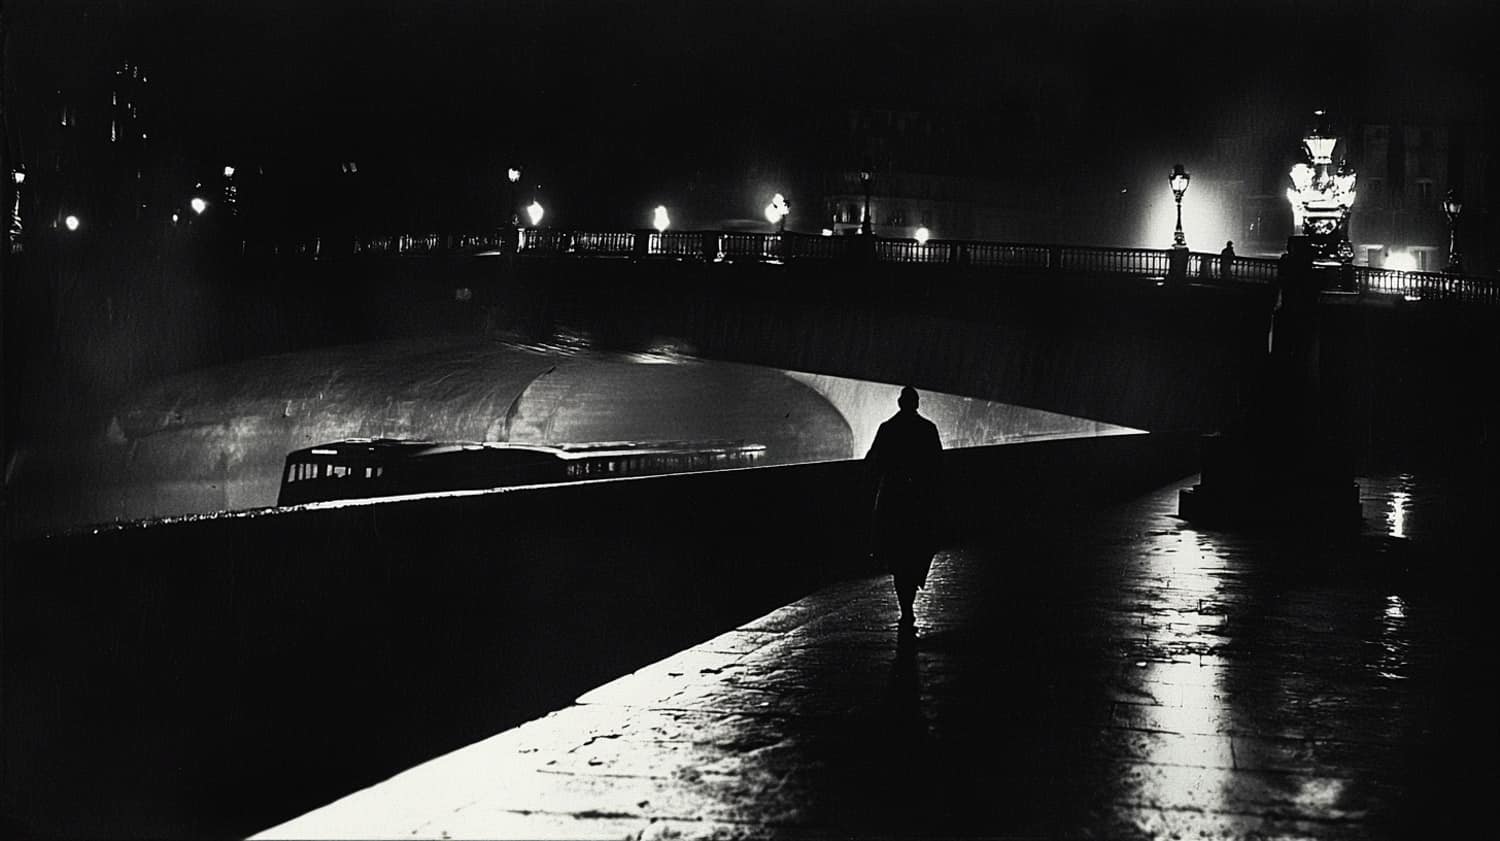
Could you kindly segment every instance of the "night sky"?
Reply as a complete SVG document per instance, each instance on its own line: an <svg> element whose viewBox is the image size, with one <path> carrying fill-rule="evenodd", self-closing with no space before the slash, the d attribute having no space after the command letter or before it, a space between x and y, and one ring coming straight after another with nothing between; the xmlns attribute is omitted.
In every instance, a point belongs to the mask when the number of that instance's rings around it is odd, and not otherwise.
<svg viewBox="0 0 1500 841"><path fill-rule="evenodd" d="M396 181L456 184L477 174L490 181L517 159L576 220L618 222L607 208L681 190L690 183L809 168L858 168L835 128L852 105L920 110L974 120L978 148L995 150L951 163L955 171L1006 177L1046 169L1101 183L1118 181L1146 158L1200 155L1222 125L1241 121L1286 125L1294 137L1315 106L1354 116L1382 102L1382 87L1425 80L1417 96L1442 99L1444 79L1459 78L1488 91L1494 4L1478 0L1412 3L1276 0L1250 5L1102 0L988 3L628 2L446 2L387 0L90 3L65 0L8 3L14 89L26 94L82 73L112 50L137 57L155 76L164 131L182 139L184 152L212 167L216 159L294 162L353 160ZM120 24L83 26L84 13Z"/></svg>

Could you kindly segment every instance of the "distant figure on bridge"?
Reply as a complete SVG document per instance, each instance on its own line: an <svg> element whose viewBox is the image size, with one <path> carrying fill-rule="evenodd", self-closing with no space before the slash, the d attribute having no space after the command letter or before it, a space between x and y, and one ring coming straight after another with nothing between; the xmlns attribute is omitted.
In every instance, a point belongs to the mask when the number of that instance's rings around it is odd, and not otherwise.
<svg viewBox="0 0 1500 841"><path fill-rule="evenodd" d="M936 546L936 522L942 447L935 424L917 413L919 398L917 391L909 386L902 389L898 400L899 412L881 424L866 459L878 484L874 512L872 553L876 561L891 574L901 610L900 626L903 633L915 630L913 606L916 591L924 586Z"/></svg>
<svg viewBox="0 0 1500 841"><path fill-rule="evenodd" d="M1232 270L1232 265L1235 255L1232 241L1227 241L1225 247L1220 253L1220 279L1225 280L1230 278Z"/></svg>

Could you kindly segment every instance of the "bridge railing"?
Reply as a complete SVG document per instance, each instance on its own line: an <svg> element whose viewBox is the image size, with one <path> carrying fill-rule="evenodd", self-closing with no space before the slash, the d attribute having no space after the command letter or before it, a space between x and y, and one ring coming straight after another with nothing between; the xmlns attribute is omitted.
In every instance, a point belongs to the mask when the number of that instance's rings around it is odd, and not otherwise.
<svg viewBox="0 0 1500 841"><path fill-rule="evenodd" d="M503 231L484 234L408 234L358 239L351 248L356 255L430 255L452 253L479 253L513 247L521 254L553 257L663 259L690 261L762 261L801 262L860 258L884 264L947 264L985 268L1067 272L1165 279L1172 269L1172 250L980 241L900 239L736 231L574 231L546 228L526 228L515 231L511 239ZM1410 300L1447 300L1500 305L1500 279L1429 272L1406 272L1380 268L1350 267L1355 292L1394 295ZM1201 283L1275 284L1278 272L1278 260L1237 256L1227 260L1214 253L1190 252L1185 267L1188 280ZM327 257L330 243L313 238L289 243L257 243L257 253L313 257Z"/></svg>
<svg viewBox="0 0 1500 841"><path fill-rule="evenodd" d="M1169 255L1166 251L1126 248L1066 247L1059 249L1061 261L1058 269L1094 273L1119 274L1152 277L1165 277L1169 271Z"/></svg>
<svg viewBox="0 0 1500 841"><path fill-rule="evenodd" d="M1447 300L1468 303L1500 304L1500 283L1486 278L1431 272L1420 272L1361 267L1354 267L1354 272L1357 291L1366 294L1379 294L1398 295L1407 300Z"/></svg>

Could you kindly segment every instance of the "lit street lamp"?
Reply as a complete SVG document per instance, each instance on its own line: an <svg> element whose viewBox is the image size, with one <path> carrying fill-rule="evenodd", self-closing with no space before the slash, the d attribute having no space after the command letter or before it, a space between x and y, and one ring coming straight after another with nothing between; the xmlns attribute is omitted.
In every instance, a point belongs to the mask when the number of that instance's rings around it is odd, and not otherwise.
<svg viewBox="0 0 1500 841"><path fill-rule="evenodd" d="M518 182L522 174L520 169L516 167L509 167L507 173L507 178L509 183L506 215L512 228L518 224L518 215L516 211L515 186Z"/></svg>
<svg viewBox="0 0 1500 841"><path fill-rule="evenodd" d="M11 209L11 216L9 222L9 234L13 243L18 242L23 234L23 223L21 209L22 195L22 187L26 178L26 173L23 165L18 164L12 172L14 187L13 205Z"/></svg>
<svg viewBox="0 0 1500 841"><path fill-rule="evenodd" d="M872 173L869 167L864 167L859 173L864 192L864 205L860 231L864 235L872 235L872 228L870 214L870 204Z"/></svg>
<svg viewBox="0 0 1500 841"><path fill-rule="evenodd" d="M664 205L658 205L654 210L653 226L659 234L663 232L670 226L670 221L667 209Z"/></svg>
<svg viewBox="0 0 1500 841"><path fill-rule="evenodd" d="M540 203L534 199L532 203L526 208L532 227L535 227L539 225L544 215L544 209Z"/></svg>
<svg viewBox="0 0 1500 841"><path fill-rule="evenodd" d="M1456 239L1456 227L1462 208L1462 202L1456 194L1454 190L1450 188L1443 202L1443 208L1448 218L1450 233L1449 253L1447 264L1444 271L1450 273L1462 273L1462 262Z"/></svg>
<svg viewBox="0 0 1500 841"><path fill-rule="evenodd" d="M75 232L79 229L81 223L78 217L70 214L64 218L64 224L68 231Z"/></svg>
<svg viewBox="0 0 1500 841"><path fill-rule="evenodd" d="M225 165L222 170L224 178L223 198L225 206L232 215L237 211L237 187L233 181L236 171L235 167L231 165Z"/></svg>
<svg viewBox="0 0 1500 841"><path fill-rule="evenodd" d="M193 197L190 202L190 206L194 213L200 215L205 212L208 203L200 197Z"/></svg>
<svg viewBox="0 0 1500 841"><path fill-rule="evenodd" d="M1169 177L1169 184L1175 199L1176 207L1176 224L1173 241L1173 249L1186 249L1187 245L1182 225L1182 199L1190 181L1190 175L1181 163L1177 163Z"/></svg>
<svg viewBox="0 0 1500 841"><path fill-rule="evenodd" d="M1354 255L1353 248L1348 239L1348 218L1355 199L1356 172L1345 161L1335 162L1333 157L1338 145L1338 138L1330 131L1326 111L1314 111L1316 120L1314 129L1303 138L1304 161L1295 164L1289 172L1292 185L1286 192L1293 214L1294 230L1310 244L1315 260L1326 265L1350 265Z"/></svg>
<svg viewBox="0 0 1500 841"><path fill-rule="evenodd" d="M930 230L924 226L916 229L915 234L915 239L919 245L925 245L930 237Z"/></svg>
<svg viewBox="0 0 1500 841"><path fill-rule="evenodd" d="M790 214L789 205L781 193L775 193L770 203L765 209L765 215L768 221L778 226L778 233L784 233L786 217Z"/></svg>

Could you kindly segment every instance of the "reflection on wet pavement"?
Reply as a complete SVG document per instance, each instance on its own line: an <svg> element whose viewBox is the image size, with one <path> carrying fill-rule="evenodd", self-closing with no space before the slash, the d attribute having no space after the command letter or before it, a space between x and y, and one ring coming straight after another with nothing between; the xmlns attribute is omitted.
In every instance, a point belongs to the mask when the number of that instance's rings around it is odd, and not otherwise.
<svg viewBox="0 0 1500 841"><path fill-rule="evenodd" d="M266 833L264 837L705 837L1348 838L1447 837L1480 802L1485 780L1452 761L1463 752L1487 758L1497 739L1473 665L1488 661L1487 634L1467 610L1468 600L1494 577L1451 553L1469 547L1447 529L1456 513L1439 488L1403 476L1365 482L1366 531L1357 537L1222 533L1195 529L1175 517L1176 486L1100 513L1010 527L941 554L918 604L919 636L899 639L889 585L877 577L839 584L596 689L563 710L434 761ZM1430 528L1448 536L1432 553L1421 550ZM1386 516L1403 493L1400 518Z"/></svg>

